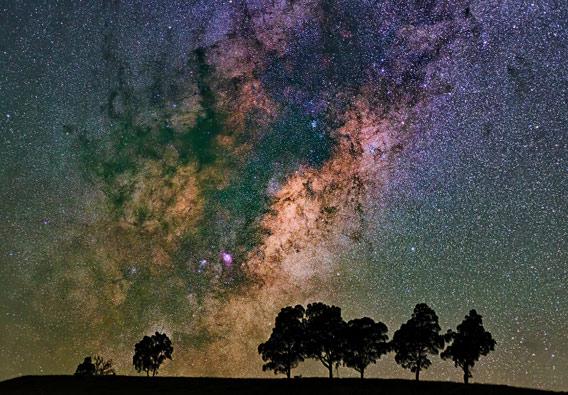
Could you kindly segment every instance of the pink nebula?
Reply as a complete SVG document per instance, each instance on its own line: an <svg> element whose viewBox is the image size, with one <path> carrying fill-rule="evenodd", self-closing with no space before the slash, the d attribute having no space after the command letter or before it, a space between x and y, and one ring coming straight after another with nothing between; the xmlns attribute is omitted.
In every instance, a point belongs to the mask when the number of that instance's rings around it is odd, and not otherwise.
<svg viewBox="0 0 568 395"><path fill-rule="evenodd" d="M231 267L233 262L233 258L231 254L227 252L223 251L220 255L221 260L226 267Z"/></svg>

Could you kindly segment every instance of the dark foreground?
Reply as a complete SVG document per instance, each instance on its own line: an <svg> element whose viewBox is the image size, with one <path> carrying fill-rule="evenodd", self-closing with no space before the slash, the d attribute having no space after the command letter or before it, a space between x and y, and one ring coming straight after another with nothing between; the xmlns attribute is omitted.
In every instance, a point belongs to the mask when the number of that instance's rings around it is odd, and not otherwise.
<svg viewBox="0 0 568 395"><path fill-rule="evenodd" d="M347 395L377 394L384 395L410 395L414 394L435 395L456 395L460 394L483 395L501 394L508 395L540 395L561 393L497 385L475 384L464 385L459 383L439 382L417 382L406 380L382 379L343 379L305 378L288 380L280 379L239 379L164 377L156 378L120 376L85 378L70 376L26 376L0 382L0 395L21 394L133 394L137 395L154 394L183 394L194 395L205 394L209 395L222 394L240 395L263 394L277 395L282 394L302 395L306 394Z"/></svg>

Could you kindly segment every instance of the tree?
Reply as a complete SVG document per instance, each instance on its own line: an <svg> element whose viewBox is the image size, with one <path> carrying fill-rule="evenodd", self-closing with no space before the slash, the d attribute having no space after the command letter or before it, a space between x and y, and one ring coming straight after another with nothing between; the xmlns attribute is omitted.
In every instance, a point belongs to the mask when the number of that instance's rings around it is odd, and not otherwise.
<svg viewBox="0 0 568 395"><path fill-rule="evenodd" d="M472 310L465 317L461 324L457 325L457 333L449 330L446 336L446 340L452 343L441 354L442 359L452 359L457 367L462 368L463 372L464 383L468 384L469 378L472 377L471 370L480 356L484 356L494 350L496 343L490 332L486 331L482 323L482 316L477 313L476 310Z"/></svg>
<svg viewBox="0 0 568 395"><path fill-rule="evenodd" d="M412 317L397 330L394 334L392 342L392 347L395 352L395 361L404 368L415 372L415 377L418 382L420 371L426 369L432 364L428 358L428 354L437 355L444 344L444 338L439 333L441 328L438 323L438 318L434 311L427 305L423 303L415 306Z"/></svg>
<svg viewBox="0 0 568 395"><path fill-rule="evenodd" d="M88 357L85 357L83 362L78 365L74 374L74 375L79 376L94 376L96 373L96 368L94 364L92 363L92 359L89 355Z"/></svg>
<svg viewBox="0 0 568 395"><path fill-rule="evenodd" d="M93 357L90 356L86 357L82 363L78 365L76 370L75 375L80 376L93 376L112 375L116 374L112 366L114 361L110 360L106 360L102 357L97 355Z"/></svg>
<svg viewBox="0 0 568 395"><path fill-rule="evenodd" d="M333 378L333 366L338 367L343 357L343 351L344 335L346 324L341 315L341 308L334 306L330 306L319 302L307 305L305 322L306 328L305 356L319 360L328 370L329 378Z"/></svg>
<svg viewBox="0 0 568 395"><path fill-rule="evenodd" d="M293 307L289 306L282 309L276 318L275 322L275 326L270 337L266 342L259 345L258 351L262 358L267 363L262 366L263 371L273 370L275 374L282 373L286 374L287 378L290 378L292 369L297 367L298 363L303 361L304 320L305 309L300 304Z"/></svg>
<svg viewBox="0 0 568 395"><path fill-rule="evenodd" d="M150 372L152 372L152 377L156 375L161 364L167 359L172 359L173 347L171 341L165 333L154 332L156 333L151 336L145 336L140 342L135 345L135 350L133 358L133 363L137 372L145 371L148 377Z"/></svg>
<svg viewBox="0 0 568 395"><path fill-rule="evenodd" d="M344 353L343 357L344 365L354 369L360 373L360 377L364 379L364 372L368 365L377 361L382 355L387 353L389 348L387 335L388 329L386 325L381 322L376 323L372 318L366 317L352 320L347 323L344 340Z"/></svg>
<svg viewBox="0 0 568 395"><path fill-rule="evenodd" d="M112 359L106 360L101 356L97 355L94 357L95 375L101 376L108 375L116 375L116 373L113 367L113 363Z"/></svg>

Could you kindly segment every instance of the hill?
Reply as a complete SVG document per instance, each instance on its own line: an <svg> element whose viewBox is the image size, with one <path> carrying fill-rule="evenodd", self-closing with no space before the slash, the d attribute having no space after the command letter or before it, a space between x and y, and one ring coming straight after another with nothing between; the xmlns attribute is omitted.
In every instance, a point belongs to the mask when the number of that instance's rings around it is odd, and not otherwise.
<svg viewBox="0 0 568 395"><path fill-rule="evenodd" d="M61 395L70 394L133 394L140 395L161 393L168 394L214 395L218 394L245 395L263 394L280 395L288 394L301 395L306 394L347 395L381 394L412 395L418 394L425 395L531 395L562 394L558 392L484 384L470 384L466 386L460 383L426 381L417 383L409 380L385 379L347 379L305 378L288 380L282 379L250 379L159 377L154 378L125 376L115 376L84 378L71 376L24 376L0 382L0 393L4 395L29 394Z"/></svg>

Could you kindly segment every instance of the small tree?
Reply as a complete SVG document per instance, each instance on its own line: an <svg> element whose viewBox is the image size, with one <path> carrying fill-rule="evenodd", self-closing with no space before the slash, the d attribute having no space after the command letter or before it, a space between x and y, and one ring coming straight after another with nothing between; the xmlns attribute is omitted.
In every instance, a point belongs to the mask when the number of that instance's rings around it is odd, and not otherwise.
<svg viewBox="0 0 568 395"><path fill-rule="evenodd" d="M480 356L484 356L494 350L496 343L490 332L486 331L482 323L482 316L477 313L476 310L472 310L465 317L461 324L457 326L457 333L449 330L446 336L446 340L452 343L441 354L442 359L450 359L454 361L456 367L460 367L464 373L463 378L465 384L468 384L469 378L472 377L471 370Z"/></svg>
<svg viewBox="0 0 568 395"><path fill-rule="evenodd" d="M167 359L172 359L173 347L171 341L165 333L154 332L156 333L150 337L146 335L140 342L135 345L135 350L133 358L133 363L137 372L145 371L148 377L150 372L152 372L152 377L156 375L161 364Z"/></svg>
<svg viewBox="0 0 568 395"><path fill-rule="evenodd" d="M388 352L389 347L387 343L388 338L386 325L381 322L376 323L372 318L364 317L365 318L355 319L348 322L345 333L344 353L343 357L344 365L354 369L360 373L360 377L364 379L364 372L368 365L377 361L384 354Z"/></svg>
<svg viewBox="0 0 568 395"><path fill-rule="evenodd" d="M74 374L74 375L79 376L94 376L96 373L96 368L94 364L92 363L92 359L89 355L88 357L85 357L83 362L78 365Z"/></svg>
<svg viewBox="0 0 568 395"><path fill-rule="evenodd" d="M444 339L439 333L441 328L438 323L438 318L434 311L427 305L423 303L415 306L411 319L402 325L400 329L395 332L392 341L392 347L395 352L395 361L404 368L409 369L415 373L415 377L418 382L420 371L426 369L432 364L428 358L428 354L437 355L444 344Z"/></svg>
<svg viewBox="0 0 568 395"><path fill-rule="evenodd" d="M75 375L82 376L93 376L112 375L116 374L112 366L114 361L110 360L104 360L104 358L100 356L94 356L94 358L88 355L81 364L78 365L76 370Z"/></svg>
<svg viewBox="0 0 568 395"><path fill-rule="evenodd" d="M113 363L112 359L106 360L101 356L97 355L94 358L95 371L95 375L101 376L108 375L116 375L116 373L113 367Z"/></svg>
<svg viewBox="0 0 568 395"><path fill-rule="evenodd" d="M338 367L343 357L344 335L346 324L341 315L341 308L334 306L330 306L319 302L308 305L306 311L306 338L305 351L307 357L319 360L328 370L329 378L333 378L333 367Z"/></svg>
<svg viewBox="0 0 568 395"><path fill-rule="evenodd" d="M281 373L286 374L287 378L290 378L292 369L297 367L298 363L303 361L303 348L304 326L303 321L305 310L300 304L293 307L289 306L282 309L276 318L275 322L275 326L270 337L266 342L259 345L258 351L262 358L266 363L262 366L263 371L273 370L275 374Z"/></svg>

